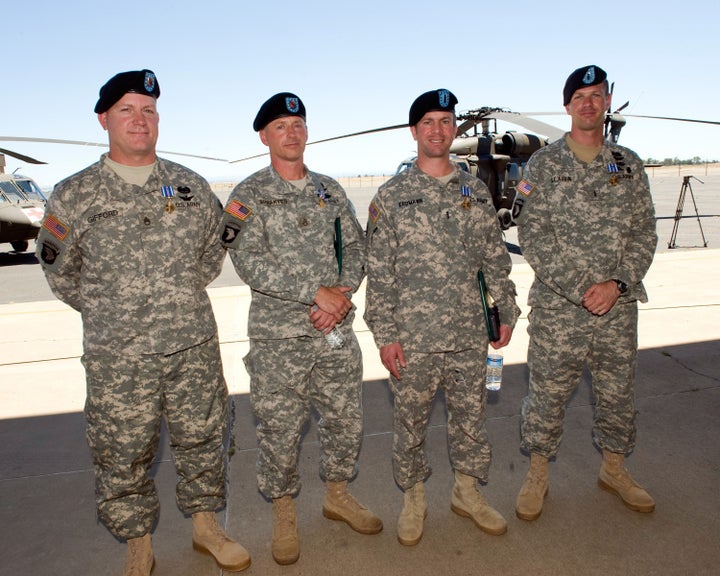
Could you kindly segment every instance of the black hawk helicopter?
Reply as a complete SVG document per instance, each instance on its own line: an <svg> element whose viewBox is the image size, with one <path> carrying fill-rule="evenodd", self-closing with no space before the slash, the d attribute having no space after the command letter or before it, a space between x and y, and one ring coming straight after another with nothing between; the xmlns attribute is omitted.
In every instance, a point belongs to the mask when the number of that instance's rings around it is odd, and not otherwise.
<svg viewBox="0 0 720 576"><path fill-rule="evenodd" d="M30 178L22 175L5 173L5 154L29 163L40 164L43 163L30 157L0 148L0 243L10 243L14 252L26 252L29 246L29 242L37 237L45 209L46 199L38 185Z"/></svg>
<svg viewBox="0 0 720 576"><path fill-rule="evenodd" d="M515 202L517 185L522 178L523 168L534 152L563 136L566 131L531 116L562 115L555 112L517 113L504 108L483 107L457 114L458 126L456 136L450 149L451 159L461 168L483 180L488 187L502 228L507 229L514 225L519 208ZM629 105L629 101L613 112L608 108L606 115L604 133L605 138L617 144L622 128L627 124L626 117L633 117L720 125L720 122L694 119L626 114L619 114ZM362 131L309 142L308 145L409 127L406 123L390 126ZM497 120L520 126L532 133L526 133L513 131L497 132ZM407 169L416 158L411 157L402 161L398 167L397 172ZM267 155L265 153L231 161L235 163ZM611 100L614 87L613 83L610 87Z"/></svg>

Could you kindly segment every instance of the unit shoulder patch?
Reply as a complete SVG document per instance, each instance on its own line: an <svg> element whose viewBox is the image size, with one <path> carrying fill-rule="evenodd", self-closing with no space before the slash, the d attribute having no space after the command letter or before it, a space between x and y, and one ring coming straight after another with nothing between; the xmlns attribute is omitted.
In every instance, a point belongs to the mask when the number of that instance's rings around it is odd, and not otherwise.
<svg viewBox="0 0 720 576"><path fill-rule="evenodd" d="M374 200L370 202L369 211L369 216L372 222L376 223L379 218L381 214L381 212L375 201Z"/></svg>

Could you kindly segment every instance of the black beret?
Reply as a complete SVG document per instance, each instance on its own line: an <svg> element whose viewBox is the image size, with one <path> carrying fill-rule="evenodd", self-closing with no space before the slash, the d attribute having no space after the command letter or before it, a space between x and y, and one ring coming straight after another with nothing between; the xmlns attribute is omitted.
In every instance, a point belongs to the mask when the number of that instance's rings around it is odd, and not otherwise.
<svg viewBox="0 0 720 576"><path fill-rule="evenodd" d="M159 85L156 76L151 70L144 69L139 71L131 71L119 73L113 77L104 85L100 89L98 101L95 106L94 113L102 113L106 111L110 108L127 93L130 92L148 95L157 99L160 95Z"/></svg>
<svg viewBox="0 0 720 576"><path fill-rule="evenodd" d="M591 65L576 69L567 79L564 87L563 94L564 101L562 105L567 105L570 101L575 91L581 88L597 85L606 81L607 75L605 71L599 67L594 65Z"/></svg>
<svg viewBox="0 0 720 576"><path fill-rule="evenodd" d="M454 94L448 90L444 89L437 89L425 93L419 96L412 104L409 113L409 126L415 126L428 111L440 111L455 112L455 105L459 102Z"/></svg>
<svg viewBox="0 0 720 576"><path fill-rule="evenodd" d="M260 108L253 123L253 128L257 133L274 120L281 117L290 116L299 116L306 120L306 110L304 105L300 98L294 94L287 92L283 92L275 95L268 99Z"/></svg>

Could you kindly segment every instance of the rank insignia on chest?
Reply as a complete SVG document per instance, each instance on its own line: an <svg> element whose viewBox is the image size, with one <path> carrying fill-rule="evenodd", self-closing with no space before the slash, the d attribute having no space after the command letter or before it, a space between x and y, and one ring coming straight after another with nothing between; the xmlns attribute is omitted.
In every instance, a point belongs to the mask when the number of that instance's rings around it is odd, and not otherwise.
<svg viewBox="0 0 720 576"><path fill-rule="evenodd" d="M166 198L171 198L175 196L174 188L171 186L162 186L161 189L162 196Z"/></svg>
<svg viewBox="0 0 720 576"><path fill-rule="evenodd" d="M225 213L226 212L239 219L243 221L252 213L252 210L239 201L237 200L232 200L225 209Z"/></svg>

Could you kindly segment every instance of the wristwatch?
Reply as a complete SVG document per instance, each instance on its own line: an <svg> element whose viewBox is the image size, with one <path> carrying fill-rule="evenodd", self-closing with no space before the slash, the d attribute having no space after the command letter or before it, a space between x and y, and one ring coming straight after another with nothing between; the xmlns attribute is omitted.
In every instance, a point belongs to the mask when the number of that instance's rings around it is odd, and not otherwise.
<svg viewBox="0 0 720 576"><path fill-rule="evenodd" d="M625 294L628 290L628 285L624 282L621 280L617 279L613 279L613 280L616 284L620 294Z"/></svg>

